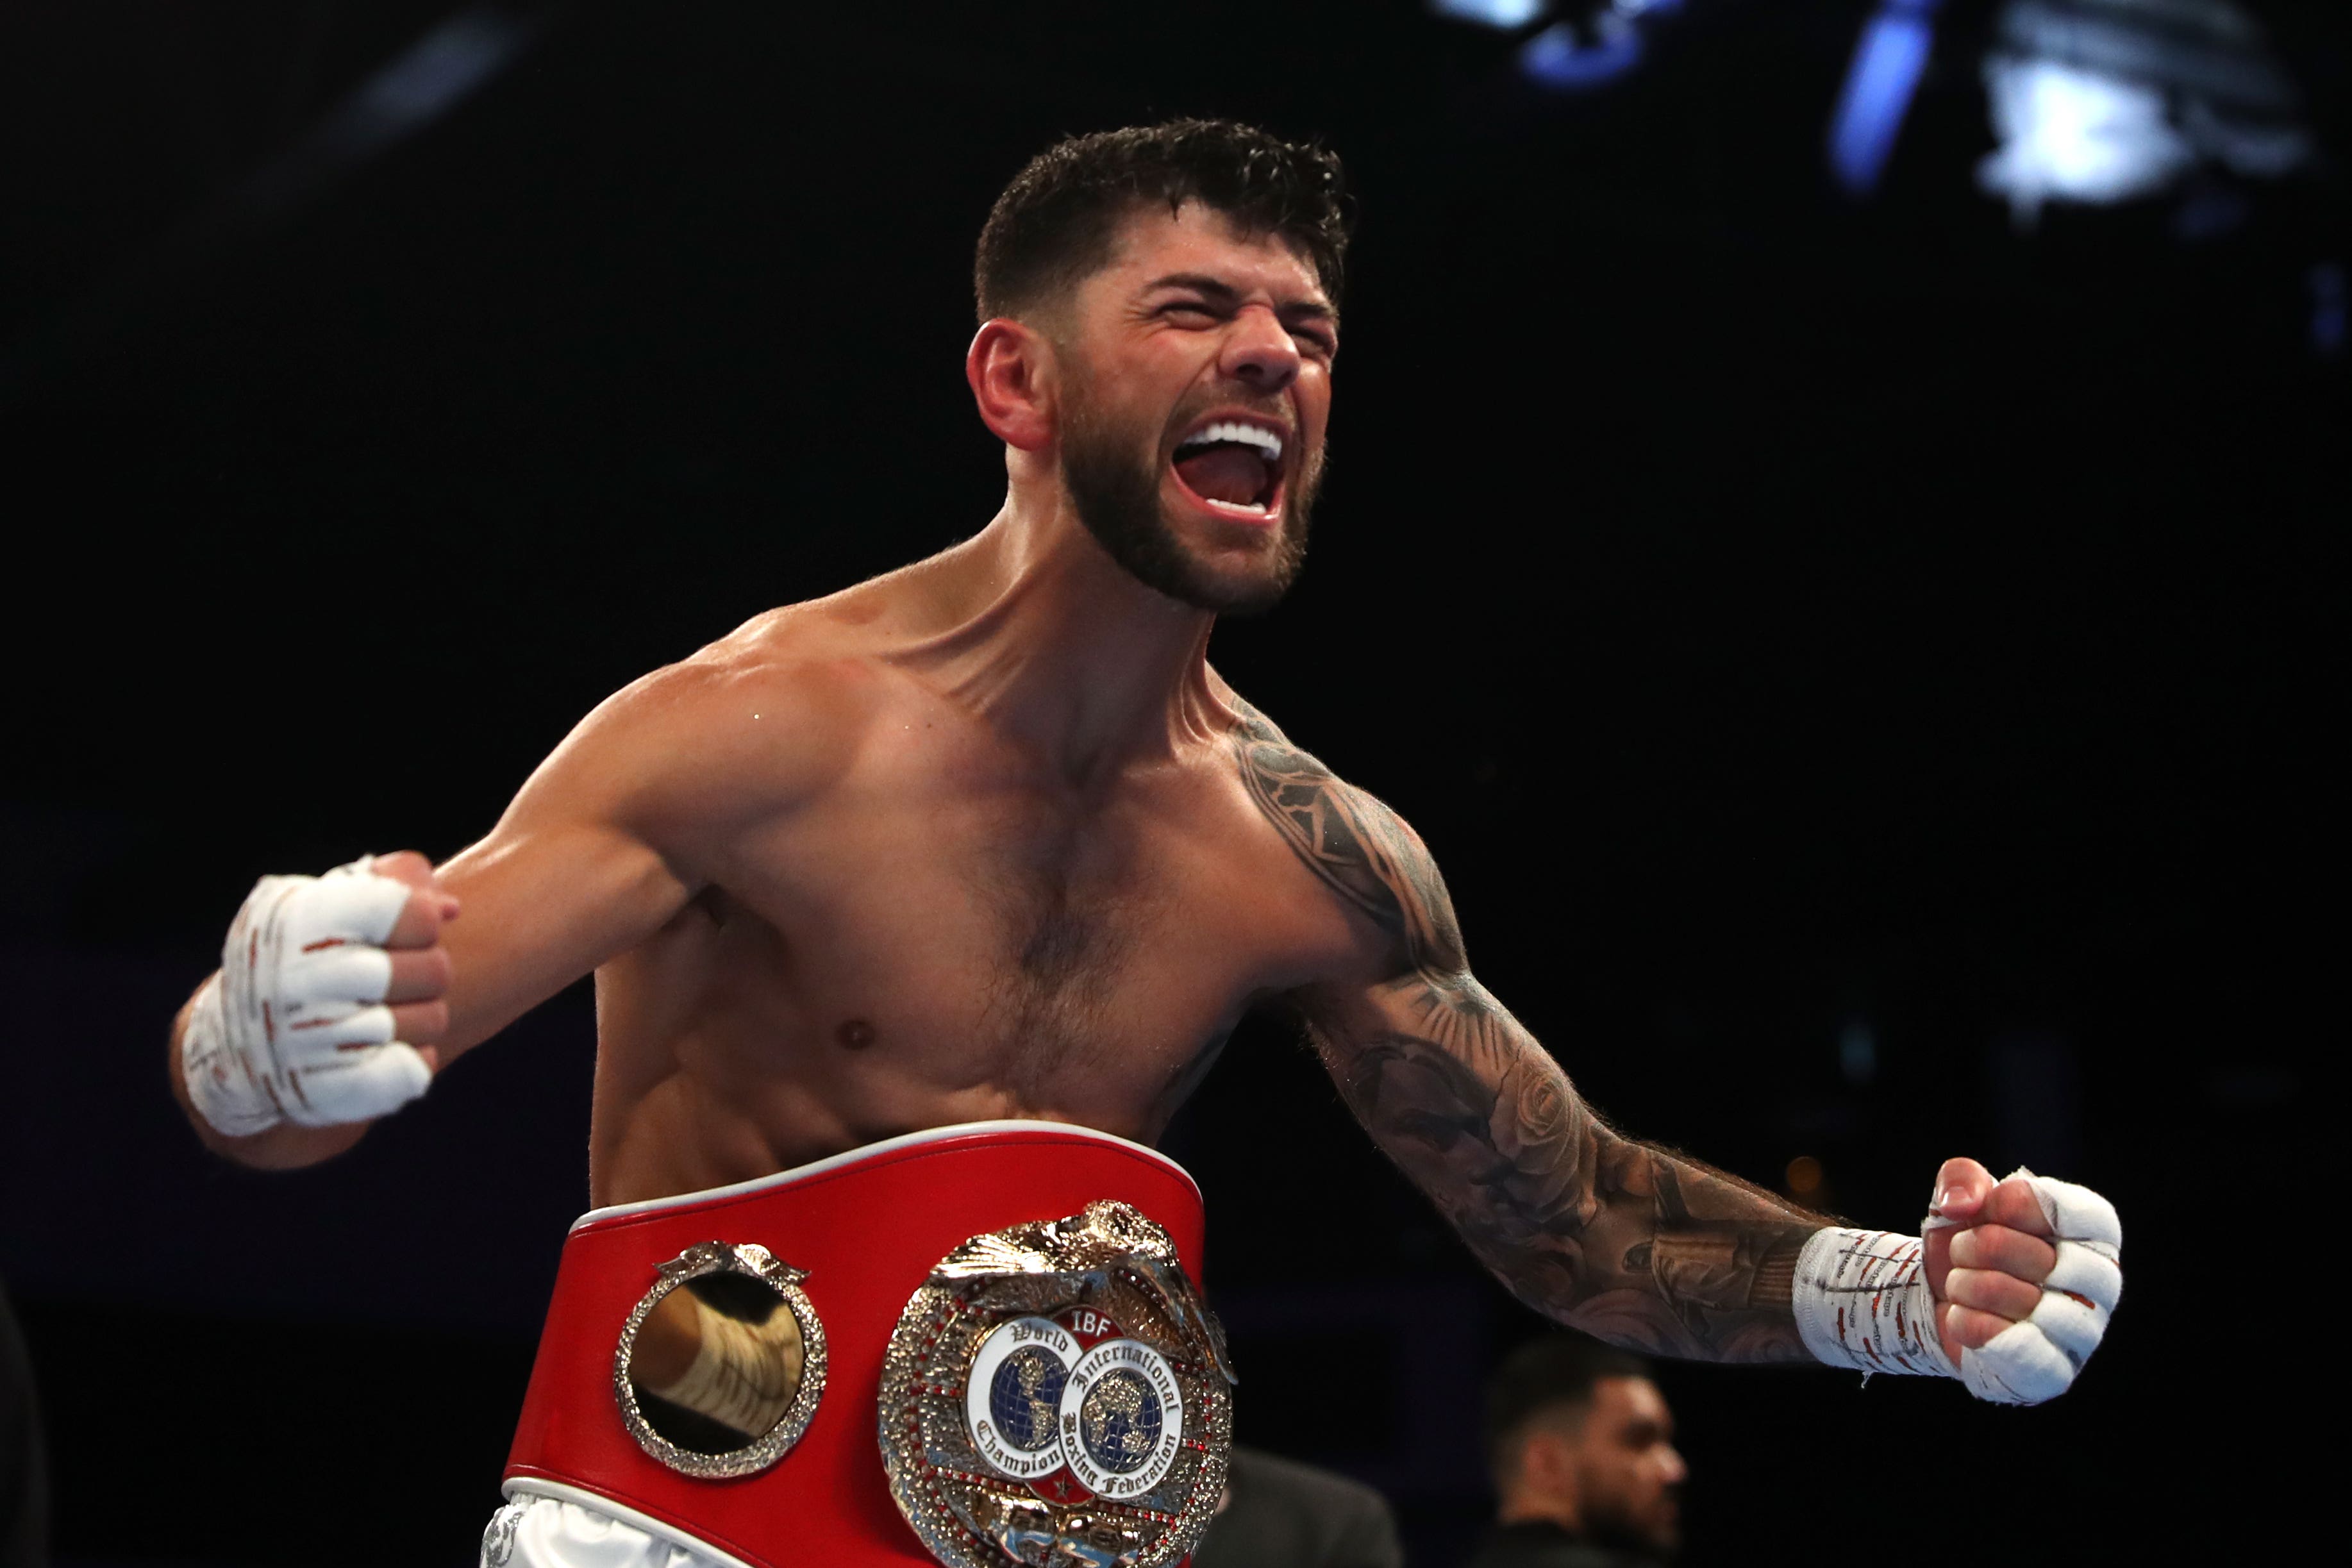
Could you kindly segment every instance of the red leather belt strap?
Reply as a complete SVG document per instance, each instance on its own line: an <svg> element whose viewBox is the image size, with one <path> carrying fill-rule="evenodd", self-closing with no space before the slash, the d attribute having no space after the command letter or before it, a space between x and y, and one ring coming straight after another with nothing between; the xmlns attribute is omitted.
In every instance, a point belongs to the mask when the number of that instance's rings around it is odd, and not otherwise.
<svg viewBox="0 0 2352 1568"><path fill-rule="evenodd" d="M601 1499L653 1527L756 1568L929 1564L931 1559L892 1504L878 1456L877 1401L884 1351L903 1309L940 1260L972 1235L1076 1214L1097 1198L1128 1202L1169 1231L1189 1275L1199 1280L1204 1218L1199 1191L1181 1167L1150 1150L1108 1135L1054 1123L998 1121L945 1128L877 1144L754 1183L590 1213L570 1233L506 1474L507 1491ZM831 1364L826 1386L805 1436L770 1470L730 1480L703 1480L675 1472L646 1454L625 1427L614 1389L614 1352L632 1308L656 1283L656 1268L698 1242L760 1245L809 1275L802 1283L825 1329Z"/></svg>

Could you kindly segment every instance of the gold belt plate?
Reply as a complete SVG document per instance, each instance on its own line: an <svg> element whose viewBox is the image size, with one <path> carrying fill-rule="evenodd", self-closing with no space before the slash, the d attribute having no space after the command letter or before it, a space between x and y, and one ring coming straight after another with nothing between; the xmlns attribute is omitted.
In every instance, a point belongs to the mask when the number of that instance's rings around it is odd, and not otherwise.
<svg viewBox="0 0 2352 1568"><path fill-rule="evenodd" d="M886 1353L878 1412L881 1455L894 1501L933 1556L949 1568L1164 1568L1189 1554L1217 1508L1231 1447L1233 1376L1222 1331L1183 1269L1166 1231L1131 1205L1104 1200L1074 1215L971 1237L940 1262L904 1309Z"/></svg>

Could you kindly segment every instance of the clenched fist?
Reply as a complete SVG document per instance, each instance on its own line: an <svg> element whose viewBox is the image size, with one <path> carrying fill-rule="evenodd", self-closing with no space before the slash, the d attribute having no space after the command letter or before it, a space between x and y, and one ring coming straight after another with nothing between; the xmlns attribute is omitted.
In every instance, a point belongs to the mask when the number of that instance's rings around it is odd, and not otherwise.
<svg viewBox="0 0 2352 1568"><path fill-rule="evenodd" d="M1799 1256L1792 1303L1803 1342L1819 1360L1860 1370L1955 1376L1981 1399L2008 1404L2038 1404L2065 1391L2099 1343L2121 1292L2120 1224L2112 1204L2087 1188L2021 1170L1999 1184L1974 1160L1947 1161L1921 1237L1832 1227L1815 1233Z"/></svg>
<svg viewBox="0 0 2352 1568"><path fill-rule="evenodd" d="M2087 1188L2020 1171L1997 1184L1983 1164L1958 1158L1943 1165L1925 1230L1925 1261L1941 1347L1973 1393L2005 1403L2037 1403L2064 1390L2099 1343L2121 1292L2120 1223L2111 1204Z"/></svg>
<svg viewBox="0 0 2352 1568"><path fill-rule="evenodd" d="M442 924L457 914L457 900L436 887L431 865L421 854L404 852L355 861L320 877L267 877L257 883L230 927L220 973L198 993L182 1043L182 1068L190 1100L203 1119L225 1135L249 1136L283 1122L313 1127L365 1121L388 1114L425 1092L436 1064L433 1045L446 1028L450 963L439 942Z"/></svg>

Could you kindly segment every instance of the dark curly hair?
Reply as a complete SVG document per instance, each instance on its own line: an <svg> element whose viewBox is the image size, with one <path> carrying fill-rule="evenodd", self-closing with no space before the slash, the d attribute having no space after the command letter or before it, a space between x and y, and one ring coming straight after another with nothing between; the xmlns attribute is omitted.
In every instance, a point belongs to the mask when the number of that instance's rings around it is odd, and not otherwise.
<svg viewBox="0 0 2352 1568"><path fill-rule="evenodd" d="M1234 121L1191 119L1067 138L1032 159L999 196L979 237L974 286L980 321L1021 313L1066 294L1109 260L1117 226L1137 206L1164 201L1172 212L1193 200L1228 216L1246 234L1278 236L1311 260L1323 290L1338 304L1349 219L1339 158L1318 145L1286 142L1261 130Z"/></svg>

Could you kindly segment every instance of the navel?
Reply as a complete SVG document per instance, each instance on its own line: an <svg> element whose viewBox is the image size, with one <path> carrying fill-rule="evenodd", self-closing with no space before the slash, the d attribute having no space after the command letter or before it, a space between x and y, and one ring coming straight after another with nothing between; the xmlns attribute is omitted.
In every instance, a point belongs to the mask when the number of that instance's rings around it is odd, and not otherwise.
<svg viewBox="0 0 2352 1568"><path fill-rule="evenodd" d="M852 1018L840 1023L835 1031L835 1039L843 1047L854 1050L865 1048L872 1044L876 1036L874 1026L861 1018Z"/></svg>

